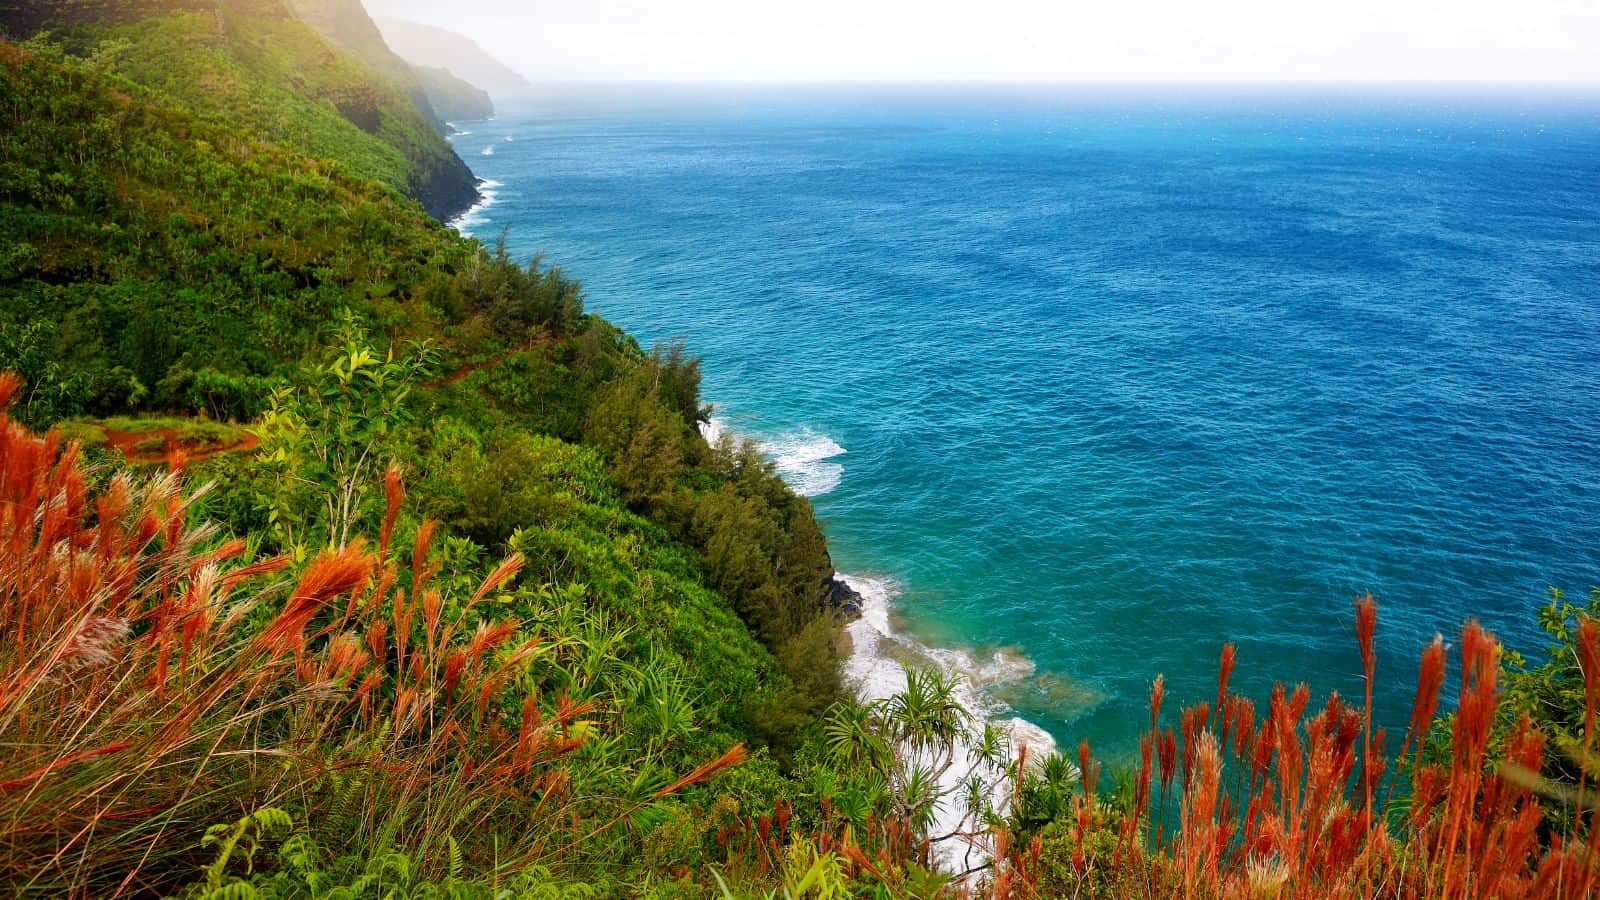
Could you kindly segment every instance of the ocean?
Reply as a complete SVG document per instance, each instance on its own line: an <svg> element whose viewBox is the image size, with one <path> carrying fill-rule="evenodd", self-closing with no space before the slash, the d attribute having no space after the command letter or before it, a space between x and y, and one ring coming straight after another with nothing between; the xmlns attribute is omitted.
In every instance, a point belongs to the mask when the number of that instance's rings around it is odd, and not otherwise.
<svg viewBox="0 0 1600 900"><path fill-rule="evenodd" d="M1351 598L1370 589L1379 599L1379 722L1403 728L1422 644L1475 615L1513 648L1535 654L1545 645L1533 617L1552 585L1582 597L1600 580L1600 94L1552 88L945 87L572 86L539 89L453 138L491 198L458 225L524 260L536 252L584 283L587 306L650 342L681 337L704 361L704 393L720 426L760 441L790 484L813 499L839 568L869 597L869 645L884 638L965 675L970 701L984 716L1021 719L1066 745L1084 738L1113 761L1134 754L1152 677L1162 672L1176 702L1212 699L1221 643L1239 645L1233 688L1264 700L1275 679L1361 697ZM882 656L851 660L852 675L879 679Z"/></svg>

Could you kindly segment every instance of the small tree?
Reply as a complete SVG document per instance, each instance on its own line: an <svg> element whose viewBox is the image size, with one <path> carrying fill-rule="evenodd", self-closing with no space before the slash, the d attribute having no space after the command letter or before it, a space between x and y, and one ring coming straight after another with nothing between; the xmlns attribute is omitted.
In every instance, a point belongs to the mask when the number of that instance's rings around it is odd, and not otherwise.
<svg viewBox="0 0 1600 900"><path fill-rule="evenodd" d="M386 445L396 429L410 419L405 402L417 380L437 367L437 352L426 344L403 357L375 352L356 332L348 335L343 350L328 364L307 368L300 384L281 386L272 392L262 426L261 460L272 467L276 476L258 496L273 526L297 556L304 556L309 532L319 525L326 529L326 543L340 546L349 541L373 494L376 468Z"/></svg>
<svg viewBox="0 0 1600 900"><path fill-rule="evenodd" d="M891 696L866 703L850 698L833 706L826 723L827 743L836 762L885 788L880 798L880 816L910 826L915 837L933 848L951 840L971 845L983 839L989 825L998 820L991 789L1011 774L1009 735L991 723L978 724L956 698L954 677L934 669L908 669L905 688ZM943 810L960 810L960 815L943 834L931 833Z"/></svg>

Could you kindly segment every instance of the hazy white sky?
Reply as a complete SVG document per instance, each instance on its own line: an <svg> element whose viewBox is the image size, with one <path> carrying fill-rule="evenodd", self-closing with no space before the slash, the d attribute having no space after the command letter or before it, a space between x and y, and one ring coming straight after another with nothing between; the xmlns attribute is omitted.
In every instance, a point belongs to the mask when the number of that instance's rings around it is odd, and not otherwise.
<svg viewBox="0 0 1600 900"><path fill-rule="evenodd" d="M1600 80L1600 0L1099 0L675 0L365 0L373 14L426 21L469 35L511 66L536 79L759 80L1425 80Z"/></svg>

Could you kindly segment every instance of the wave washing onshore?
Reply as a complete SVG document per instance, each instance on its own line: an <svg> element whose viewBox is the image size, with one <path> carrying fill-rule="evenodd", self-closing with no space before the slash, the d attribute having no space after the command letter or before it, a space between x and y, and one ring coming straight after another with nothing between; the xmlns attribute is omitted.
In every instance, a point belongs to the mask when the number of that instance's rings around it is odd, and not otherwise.
<svg viewBox="0 0 1600 900"><path fill-rule="evenodd" d="M1006 715L1011 711L986 693L991 686L1021 681L1034 675L1034 664L1024 657L997 650L987 662L962 649L931 647L892 629L891 607L900 590L892 580L840 573L838 577L861 597L861 615L847 626L851 652L844 664L844 675L862 701L882 700L904 689L906 682L906 666L933 666L955 678L957 699L979 725L991 722L1010 734L1013 760L1024 745L1031 759L1041 759L1056 752L1056 742L1046 730L1023 718ZM956 762L940 781L952 808L940 808L932 832L947 835L958 827L964 812L957 806L962 776L976 762L965 746ZM938 857L948 871L966 871L989 850L982 842L967 844L953 838L937 849ZM1010 786L998 777L987 782L989 796L998 809L1005 807Z"/></svg>
<svg viewBox="0 0 1600 900"><path fill-rule="evenodd" d="M838 487L843 477L844 465L834 460L848 451L827 435L805 426L771 437L756 438L757 446L772 461L777 472L794 492L811 499L823 495ZM725 422L714 417L702 426L702 434L709 443L715 444L723 435L732 433Z"/></svg>
<svg viewBox="0 0 1600 900"><path fill-rule="evenodd" d="M455 229L461 234L471 236L471 229L486 222L486 210L495 204L498 198L498 189L502 186L500 182L491 180L483 180L478 185L481 200L464 212L446 222L447 226Z"/></svg>
<svg viewBox="0 0 1600 900"><path fill-rule="evenodd" d="M890 579L840 573L835 575L861 597L861 615L846 627L851 652L843 664L843 675L862 701L886 699L906 687L906 665L936 668L955 678L957 699L979 726L989 721L1005 730L1011 738L1013 757L1025 745L1031 758L1040 759L1056 752L1056 742L1045 729L1022 718L1008 715L1009 709L989 696L986 690L999 685L1023 681L1035 675L1035 666L1028 658L998 650L986 661L965 650L933 647L893 629L890 610L901 589ZM807 497L821 496L836 488L843 478L843 465L832 460L848 451L831 438L810 428L800 428L775 438L755 440L793 490ZM957 804L961 779L975 761L965 747L942 781L951 808L941 808L932 829L938 835L955 831L964 815ZM939 859L948 871L965 871L989 850L983 843L966 844L954 838L938 848ZM706 439L713 444L731 431L723 420L713 418L701 428ZM987 786L993 802L1004 807L1009 787L997 778Z"/></svg>

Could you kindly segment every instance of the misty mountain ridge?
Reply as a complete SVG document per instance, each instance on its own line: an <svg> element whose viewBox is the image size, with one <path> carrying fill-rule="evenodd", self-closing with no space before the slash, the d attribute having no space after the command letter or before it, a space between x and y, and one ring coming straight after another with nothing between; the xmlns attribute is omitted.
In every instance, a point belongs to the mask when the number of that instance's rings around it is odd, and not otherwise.
<svg viewBox="0 0 1600 900"><path fill-rule="evenodd" d="M378 18L376 23L388 45L398 55L416 66L446 70L454 76L488 92L492 96L503 97L527 88L530 83L525 77L491 55L469 37L438 27L405 20Z"/></svg>
<svg viewBox="0 0 1600 900"><path fill-rule="evenodd" d="M450 133L449 121L485 119L493 115L493 105L485 91L439 66L415 63L392 49L360 0L291 0L295 13L325 37L356 55L402 90L427 119L442 133Z"/></svg>

